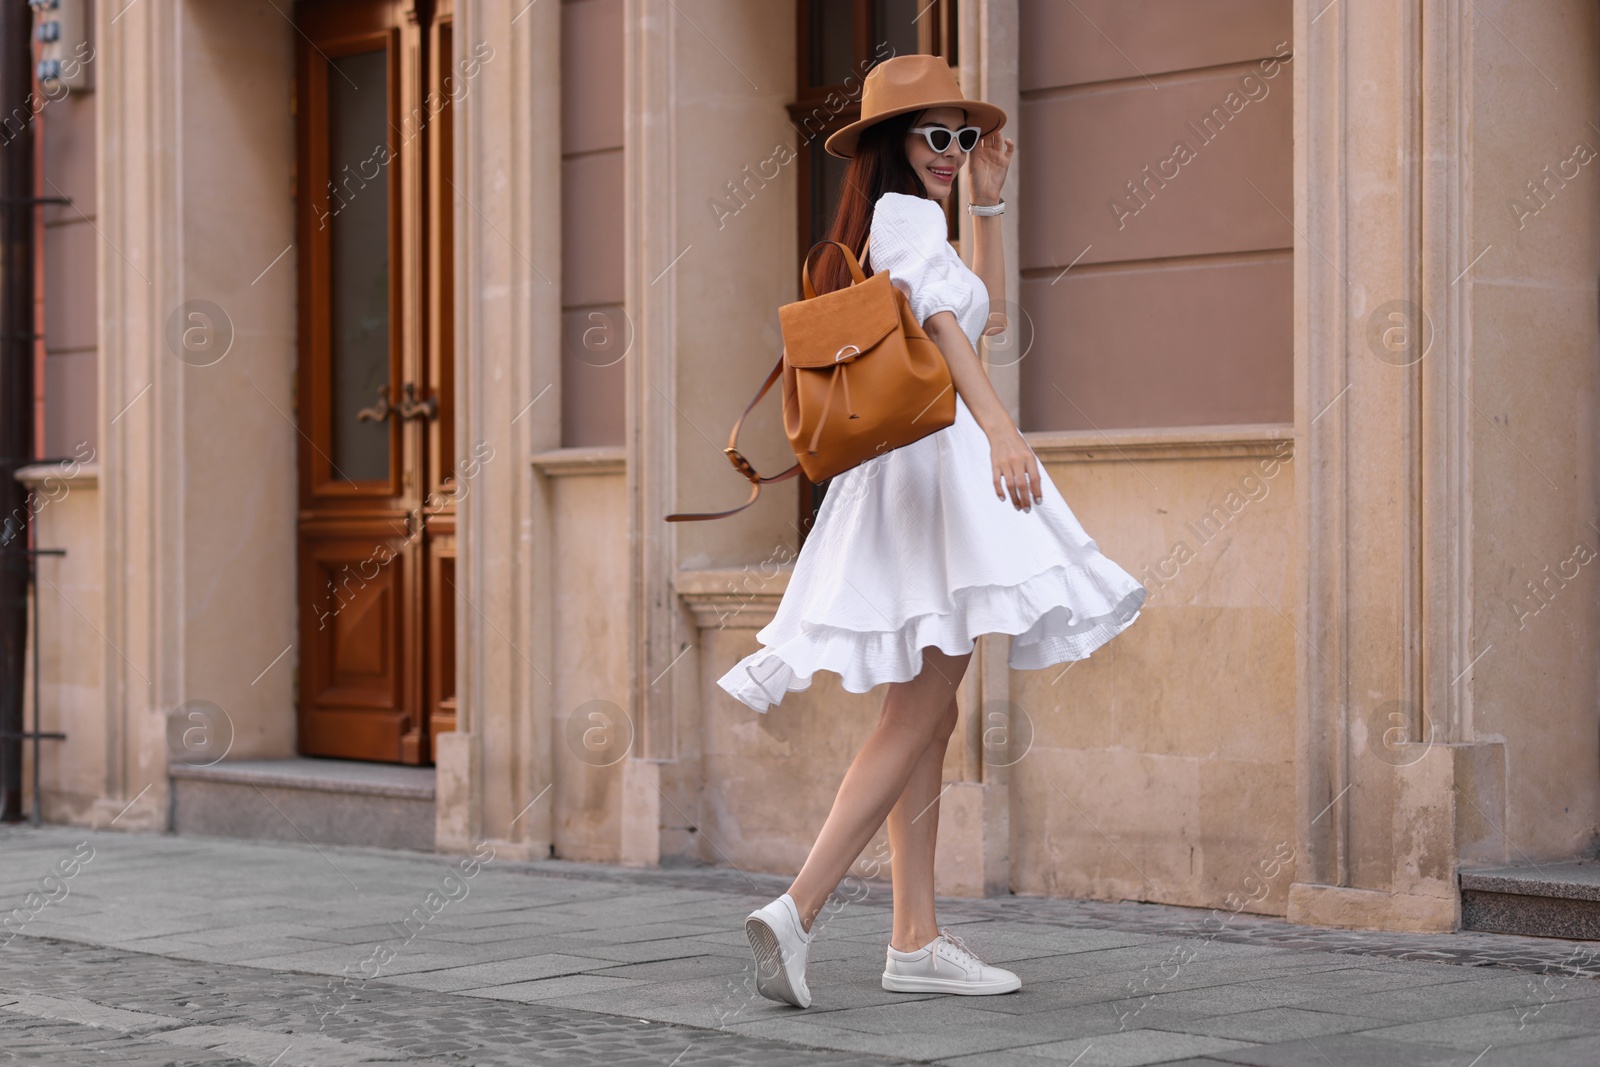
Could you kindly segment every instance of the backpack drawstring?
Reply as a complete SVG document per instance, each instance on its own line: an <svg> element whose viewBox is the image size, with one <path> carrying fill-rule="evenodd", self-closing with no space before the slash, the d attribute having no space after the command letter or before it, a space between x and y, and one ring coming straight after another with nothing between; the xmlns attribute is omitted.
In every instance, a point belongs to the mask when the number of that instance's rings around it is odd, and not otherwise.
<svg viewBox="0 0 1600 1067"><path fill-rule="evenodd" d="M823 407L818 419L808 450L808 454L816 454L821 431L825 425L833 400L835 383L841 383L844 395L844 403L851 419L860 417L854 411L850 396L845 362L841 362L835 365L834 373L830 381Z"/></svg>

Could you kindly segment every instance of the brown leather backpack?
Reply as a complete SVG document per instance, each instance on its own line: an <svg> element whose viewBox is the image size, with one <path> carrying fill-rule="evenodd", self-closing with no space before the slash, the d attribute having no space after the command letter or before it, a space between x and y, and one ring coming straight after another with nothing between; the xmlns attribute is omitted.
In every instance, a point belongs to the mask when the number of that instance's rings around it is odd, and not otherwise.
<svg viewBox="0 0 1600 1067"><path fill-rule="evenodd" d="M907 445L955 422L955 393L945 357L916 321L906 296L882 270L867 278L852 251L840 241L822 241L809 251L802 268L803 299L778 309L785 350L752 401L734 423L726 453L734 467L753 484L749 499L739 507L716 513L670 513L666 521L713 519L735 514L756 501L763 484L786 480L802 470L817 483L892 449ZM782 375L784 427L799 462L778 475L762 477L736 447L743 420ZM818 249L830 243L842 250L854 281L850 286L818 296L809 277L809 263Z"/></svg>

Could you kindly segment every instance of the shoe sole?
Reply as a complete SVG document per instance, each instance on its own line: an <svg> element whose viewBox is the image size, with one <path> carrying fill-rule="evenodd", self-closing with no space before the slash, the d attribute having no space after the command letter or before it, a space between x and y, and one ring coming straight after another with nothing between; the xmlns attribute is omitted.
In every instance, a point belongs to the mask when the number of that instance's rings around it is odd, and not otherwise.
<svg viewBox="0 0 1600 1067"><path fill-rule="evenodd" d="M984 984L948 979L897 976L885 973L882 980L882 986L885 990L899 992L923 992L965 995L990 995L1008 993L1020 988L1020 976L1011 980Z"/></svg>
<svg viewBox="0 0 1600 1067"><path fill-rule="evenodd" d="M776 932L762 919L750 916L745 923L747 935L757 966L757 990L763 997L802 1008L806 1006L791 985L787 969L784 964Z"/></svg>

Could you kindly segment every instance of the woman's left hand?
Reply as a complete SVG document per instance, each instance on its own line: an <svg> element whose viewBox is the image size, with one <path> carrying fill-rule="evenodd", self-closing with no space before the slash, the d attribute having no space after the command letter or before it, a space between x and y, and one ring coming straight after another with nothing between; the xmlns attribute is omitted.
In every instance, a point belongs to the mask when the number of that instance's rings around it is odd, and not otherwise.
<svg viewBox="0 0 1600 1067"><path fill-rule="evenodd" d="M1031 511L1033 505L1043 501L1042 481L1036 456L1014 424L989 434L993 485L998 498L1004 501L1008 496L1015 509L1022 511Z"/></svg>
<svg viewBox="0 0 1600 1067"><path fill-rule="evenodd" d="M994 131L980 139L968 159L968 174L971 185L971 202L983 205L993 205L999 201L1015 148L1013 139L1002 137L999 131Z"/></svg>

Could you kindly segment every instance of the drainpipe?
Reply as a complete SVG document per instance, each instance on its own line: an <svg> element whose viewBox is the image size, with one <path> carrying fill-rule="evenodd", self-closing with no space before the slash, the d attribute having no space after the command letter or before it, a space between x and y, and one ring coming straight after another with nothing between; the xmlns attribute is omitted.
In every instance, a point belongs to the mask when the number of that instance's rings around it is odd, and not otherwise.
<svg viewBox="0 0 1600 1067"><path fill-rule="evenodd" d="M24 672L28 625L28 578L30 569L27 491L12 475L34 458L34 168L33 131L32 10L20 0L0 3L0 822L22 819L22 752Z"/></svg>

